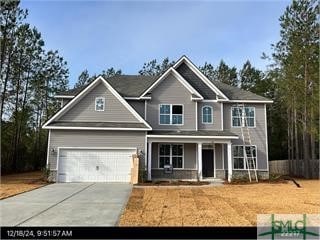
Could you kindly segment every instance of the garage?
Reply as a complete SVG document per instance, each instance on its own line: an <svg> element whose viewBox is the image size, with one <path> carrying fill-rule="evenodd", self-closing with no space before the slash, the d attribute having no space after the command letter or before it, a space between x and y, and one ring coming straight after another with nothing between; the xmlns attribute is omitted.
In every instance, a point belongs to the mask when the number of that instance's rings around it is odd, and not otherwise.
<svg viewBox="0 0 320 240"><path fill-rule="evenodd" d="M58 182L130 182L131 177L132 155L136 153L136 149L131 148L115 149L89 149L61 148L58 155L59 159L58 164Z"/></svg>

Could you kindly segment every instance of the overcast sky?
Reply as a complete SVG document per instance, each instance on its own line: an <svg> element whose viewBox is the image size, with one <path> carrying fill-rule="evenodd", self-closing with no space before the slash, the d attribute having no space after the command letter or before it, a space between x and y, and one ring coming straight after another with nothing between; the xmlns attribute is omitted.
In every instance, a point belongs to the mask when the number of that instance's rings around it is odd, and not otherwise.
<svg viewBox="0 0 320 240"><path fill-rule="evenodd" d="M58 50L68 63L70 74L70 86L72 87L82 70L87 69L91 75L101 73L103 69L114 67L121 70L125 74L137 74L144 62L154 59L160 60L167 56L172 60L177 60L180 56L185 54L197 65L203 65L206 61L216 65L222 58L229 65L241 68L244 62L249 59L253 65L261 69L265 69L267 62L261 59L262 52L271 53L270 44L279 40L279 18L283 13L290 1L164 1L34 1L26 0L21 2L21 7L29 10L28 22L37 27L45 41L47 49Z"/></svg>

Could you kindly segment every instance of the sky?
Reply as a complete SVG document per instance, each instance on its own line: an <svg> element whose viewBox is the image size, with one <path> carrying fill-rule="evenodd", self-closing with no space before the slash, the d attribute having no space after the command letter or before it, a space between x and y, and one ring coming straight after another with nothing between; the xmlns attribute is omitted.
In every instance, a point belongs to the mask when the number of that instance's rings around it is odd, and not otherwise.
<svg viewBox="0 0 320 240"><path fill-rule="evenodd" d="M87 69L90 75L99 74L104 70L111 67L122 70L123 74L137 74L145 62L155 59L159 61L168 56L170 60L178 60L182 55L186 55L198 66L207 62L216 66L222 58L229 66L236 66L239 70L247 59L251 60L252 65L262 70L266 69L268 62L261 59L262 53L272 54L271 44L278 42L280 32L279 17L283 14L286 7L291 2L282 0L274 1L243 1L239 0L217 1L210 0L188 1L162 1L156 0L146 1L102 0L98 1L70 0L43 1L21 0L21 7L29 10L27 22L36 27L41 33L47 50L58 50L61 56L67 61L70 74L69 83L71 88L83 70Z"/></svg>

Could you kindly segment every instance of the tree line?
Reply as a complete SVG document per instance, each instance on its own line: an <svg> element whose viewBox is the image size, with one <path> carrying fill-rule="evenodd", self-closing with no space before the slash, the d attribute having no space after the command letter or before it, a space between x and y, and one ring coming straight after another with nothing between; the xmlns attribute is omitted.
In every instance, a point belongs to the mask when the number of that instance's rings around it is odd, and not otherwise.
<svg viewBox="0 0 320 240"><path fill-rule="evenodd" d="M279 19L280 27L280 40L272 45L272 55L268 56L263 53L261 57L267 61L268 66L266 70L256 69L248 59L240 69L229 65L222 59L217 66L207 62L198 68L211 80L222 82L272 99L274 103L267 106L269 154L270 160L285 159L290 159L290 171L291 175L308 177L317 177L315 169L319 169L319 164L314 160L319 158L319 24L317 20L319 16L318 6L315 0L292 1ZM41 130L41 124L53 114L58 108L53 98L54 93L68 89L68 72L66 63L57 51L45 51L41 35L35 28L24 22L28 12L19 8L17 3L9 3L1 12L1 77L4 81L1 88L2 144L2 169L6 168L12 170L43 166L45 161L47 131ZM139 73L141 75L158 76L175 63L167 57L160 61L154 59L143 64ZM73 87L77 88L85 86L95 79L97 75L89 75L88 70L84 70ZM111 67L101 73L105 78L123 74L122 70Z"/></svg>
<svg viewBox="0 0 320 240"><path fill-rule="evenodd" d="M48 51L44 49L45 44L40 33L37 29L26 22L28 11L20 8L18 1L1 1L1 35L0 42L1 50L0 63L1 85L1 172L23 171L37 169L45 165L46 148L47 144L47 132L41 128L42 124L58 109L57 103L53 99L56 92L68 89L68 73L67 64L59 54L58 51Z"/></svg>

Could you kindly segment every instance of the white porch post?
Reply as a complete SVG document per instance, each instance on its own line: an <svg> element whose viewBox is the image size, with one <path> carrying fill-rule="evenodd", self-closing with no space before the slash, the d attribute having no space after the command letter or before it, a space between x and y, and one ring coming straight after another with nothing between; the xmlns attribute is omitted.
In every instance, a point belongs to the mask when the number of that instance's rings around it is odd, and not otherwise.
<svg viewBox="0 0 320 240"><path fill-rule="evenodd" d="M198 156L198 176L201 181L202 179L202 143L199 143L197 144L198 148L198 152L197 150Z"/></svg>
<svg viewBox="0 0 320 240"><path fill-rule="evenodd" d="M147 172L147 178L150 182L151 180L151 160L152 156L151 158L152 154L152 142L148 142L148 157Z"/></svg>
<svg viewBox="0 0 320 240"><path fill-rule="evenodd" d="M231 147L231 143L230 141L227 145L227 152L228 168L228 182L231 182L232 178L232 156Z"/></svg>

